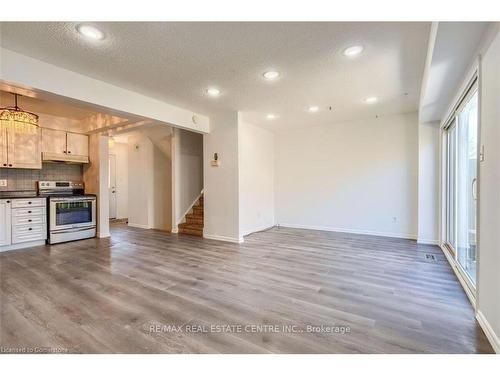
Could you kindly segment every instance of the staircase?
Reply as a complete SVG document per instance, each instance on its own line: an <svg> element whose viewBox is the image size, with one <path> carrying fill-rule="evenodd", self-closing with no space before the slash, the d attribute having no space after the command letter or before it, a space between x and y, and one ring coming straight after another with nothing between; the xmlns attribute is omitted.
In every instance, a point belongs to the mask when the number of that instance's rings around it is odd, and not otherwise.
<svg viewBox="0 0 500 375"><path fill-rule="evenodd" d="M203 236L204 218L204 207L203 196L202 194L191 210L185 217L185 222L178 225L179 233L184 234L202 237Z"/></svg>

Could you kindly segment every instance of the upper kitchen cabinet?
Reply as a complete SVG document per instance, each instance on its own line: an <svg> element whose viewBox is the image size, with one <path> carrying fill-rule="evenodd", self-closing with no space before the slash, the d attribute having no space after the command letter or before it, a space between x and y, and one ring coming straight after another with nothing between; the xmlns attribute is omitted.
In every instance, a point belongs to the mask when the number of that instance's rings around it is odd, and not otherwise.
<svg viewBox="0 0 500 375"><path fill-rule="evenodd" d="M43 128L42 131L42 156L44 161L62 161L80 163L89 163L88 142L88 136L86 135L51 129Z"/></svg>
<svg viewBox="0 0 500 375"><path fill-rule="evenodd" d="M67 155L74 160L89 163L89 140L87 135L80 134L74 133L67 133Z"/></svg>
<svg viewBox="0 0 500 375"><path fill-rule="evenodd" d="M27 128L19 126L3 126L0 130L0 154L1 162L0 167L5 168L42 169L41 156L41 144L40 129L36 127Z"/></svg>
<svg viewBox="0 0 500 375"><path fill-rule="evenodd" d="M0 125L0 167L4 167L8 166L8 162L7 155L8 157L7 150L7 137L6 130L3 125Z"/></svg>

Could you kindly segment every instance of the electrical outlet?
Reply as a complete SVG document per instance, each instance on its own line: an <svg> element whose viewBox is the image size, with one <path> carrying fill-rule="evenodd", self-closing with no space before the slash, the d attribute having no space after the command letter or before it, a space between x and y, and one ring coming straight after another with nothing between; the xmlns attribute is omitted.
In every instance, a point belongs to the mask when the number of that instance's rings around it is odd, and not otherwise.
<svg viewBox="0 0 500 375"><path fill-rule="evenodd" d="M0 179L0 187L7 187L7 180L5 179Z"/></svg>

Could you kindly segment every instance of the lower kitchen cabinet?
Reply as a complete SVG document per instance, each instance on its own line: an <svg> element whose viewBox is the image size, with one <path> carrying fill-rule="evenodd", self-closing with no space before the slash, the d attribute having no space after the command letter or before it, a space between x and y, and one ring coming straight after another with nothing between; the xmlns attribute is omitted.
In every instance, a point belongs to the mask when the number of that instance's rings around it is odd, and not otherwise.
<svg viewBox="0 0 500 375"><path fill-rule="evenodd" d="M12 199L4 199L0 200L0 251L8 250L40 245L44 244L47 237L46 206L46 199L42 198L14 198Z"/></svg>
<svg viewBox="0 0 500 375"><path fill-rule="evenodd" d="M1 199L0 202L0 247L10 245L11 243L11 200Z"/></svg>

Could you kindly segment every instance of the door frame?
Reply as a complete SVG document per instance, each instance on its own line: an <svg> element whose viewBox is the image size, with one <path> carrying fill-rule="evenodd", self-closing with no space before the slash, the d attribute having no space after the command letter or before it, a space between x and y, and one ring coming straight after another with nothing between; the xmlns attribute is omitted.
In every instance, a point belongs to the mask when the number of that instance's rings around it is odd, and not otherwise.
<svg viewBox="0 0 500 375"><path fill-rule="evenodd" d="M114 183L115 181L114 188L115 191L114 196L114 201L115 199L114 205L115 213L114 217L112 217L111 212L111 206L110 204L109 214L109 219L116 219L117 217L117 201L118 201L117 197L116 178L116 154L109 153L108 158L109 170L108 191L110 190L112 189L110 182L112 178L111 163L110 161L113 157L114 161ZM112 195L111 191L109 192L108 203L109 205L111 201Z"/></svg>
<svg viewBox="0 0 500 375"><path fill-rule="evenodd" d="M476 312L478 304L480 271L480 193L481 133L481 84L480 59L478 58L467 75L445 118L440 125L440 149L439 153L440 161L440 192L439 196L440 218L439 222L440 226L440 246L457 277ZM476 283L475 286L457 261L455 251L446 243L447 235L447 212L448 208L447 201L448 176L447 171L447 130L457 118L458 112L462 107L473 91L477 91L478 95L478 108L477 143L478 156L477 161L477 183L476 188L477 193L476 214ZM472 92L473 86L477 86Z"/></svg>

